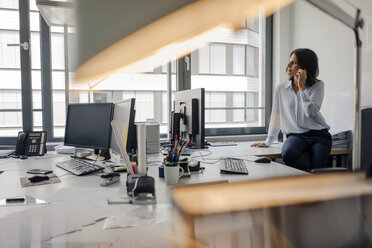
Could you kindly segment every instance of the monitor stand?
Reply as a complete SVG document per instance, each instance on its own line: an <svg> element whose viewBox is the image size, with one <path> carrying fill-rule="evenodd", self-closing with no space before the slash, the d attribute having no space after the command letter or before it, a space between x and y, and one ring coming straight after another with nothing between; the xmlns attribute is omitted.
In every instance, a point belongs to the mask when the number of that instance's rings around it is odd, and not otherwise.
<svg viewBox="0 0 372 248"><path fill-rule="evenodd" d="M94 149L94 154L98 156L98 155L105 158L103 159L105 160L109 160L111 158L110 154L109 149L105 150Z"/></svg>

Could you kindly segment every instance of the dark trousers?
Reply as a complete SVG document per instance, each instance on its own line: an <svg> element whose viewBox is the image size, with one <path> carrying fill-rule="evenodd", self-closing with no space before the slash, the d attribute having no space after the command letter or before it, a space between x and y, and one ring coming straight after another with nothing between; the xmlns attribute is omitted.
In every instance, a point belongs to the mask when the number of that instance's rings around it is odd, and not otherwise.
<svg viewBox="0 0 372 248"><path fill-rule="evenodd" d="M330 153L332 145L332 139L330 134L326 128L322 130L312 130L308 132L300 134L291 134L287 135L287 139L284 144L282 150L282 158L286 165L299 169L307 171L318 168L323 168L327 167L327 163ZM301 157L301 155L306 152L309 152L310 163L306 163Z"/></svg>

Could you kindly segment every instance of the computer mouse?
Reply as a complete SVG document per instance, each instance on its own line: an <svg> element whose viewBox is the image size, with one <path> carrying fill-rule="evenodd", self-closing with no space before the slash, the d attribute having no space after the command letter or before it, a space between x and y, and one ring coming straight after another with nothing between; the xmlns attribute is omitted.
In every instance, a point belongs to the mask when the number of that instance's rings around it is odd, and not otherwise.
<svg viewBox="0 0 372 248"><path fill-rule="evenodd" d="M38 182L46 180L50 179L49 178L49 177L45 175L36 175L28 178L30 182Z"/></svg>
<svg viewBox="0 0 372 248"><path fill-rule="evenodd" d="M271 159L267 157L261 157L257 159L253 162L260 163L270 163L271 161Z"/></svg>

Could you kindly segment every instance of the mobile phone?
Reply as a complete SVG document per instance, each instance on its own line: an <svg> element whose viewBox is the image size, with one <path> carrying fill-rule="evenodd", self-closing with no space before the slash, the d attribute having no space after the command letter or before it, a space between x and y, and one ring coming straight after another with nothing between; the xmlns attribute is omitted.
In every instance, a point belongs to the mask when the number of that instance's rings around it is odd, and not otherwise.
<svg viewBox="0 0 372 248"><path fill-rule="evenodd" d="M32 170L28 170L27 173L32 174L42 174L46 175L44 174L49 174L53 172L52 170L35 169L30 169Z"/></svg>

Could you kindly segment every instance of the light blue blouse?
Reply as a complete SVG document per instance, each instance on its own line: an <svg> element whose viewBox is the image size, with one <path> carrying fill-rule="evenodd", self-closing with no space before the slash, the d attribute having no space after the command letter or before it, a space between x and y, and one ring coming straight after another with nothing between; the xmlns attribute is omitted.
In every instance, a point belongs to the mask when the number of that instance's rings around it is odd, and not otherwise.
<svg viewBox="0 0 372 248"><path fill-rule="evenodd" d="M330 129L320 111L320 110L324 96L324 81L318 80L312 87L308 87L303 91L298 91L296 94L292 87L291 81L279 84L275 91L268 135L265 143L269 147L278 135L280 130L286 135L292 133L304 133L311 130L315 130Z"/></svg>

